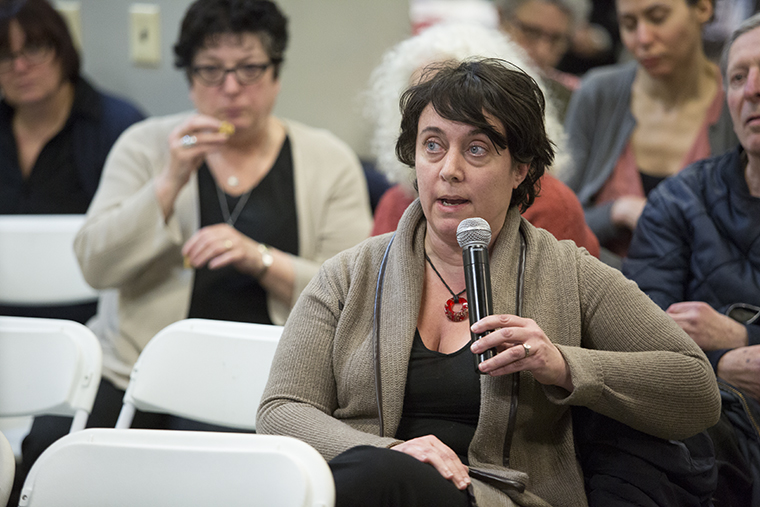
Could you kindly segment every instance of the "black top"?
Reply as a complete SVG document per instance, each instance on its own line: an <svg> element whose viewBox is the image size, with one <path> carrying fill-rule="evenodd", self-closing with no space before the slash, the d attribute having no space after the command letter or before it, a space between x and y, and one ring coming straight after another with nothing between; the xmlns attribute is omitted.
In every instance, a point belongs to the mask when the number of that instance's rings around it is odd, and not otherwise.
<svg viewBox="0 0 760 507"><path fill-rule="evenodd" d="M5 162L0 167L0 214L85 214L92 198L79 174L75 162L73 135L74 124L81 118L101 116L100 97L96 91L84 81L80 80L76 83L72 110L64 126L41 150L28 178L23 179L18 158L18 150L12 130L12 119L15 111L6 102L0 103L0 153Z"/></svg>
<svg viewBox="0 0 760 507"><path fill-rule="evenodd" d="M298 226L296 212L293 166L290 141L286 138L273 167L257 186L252 189L251 195L234 225L237 230L258 242L266 244L293 255L298 255ZM273 324L267 312L266 292L253 277L242 274L230 265L216 270L210 270L205 267L196 270L188 318L201 318L269 324ZM198 173L201 227L224 222L215 182L207 166L203 163ZM231 214L240 198L224 194Z"/></svg>
<svg viewBox="0 0 760 507"><path fill-rule="evenodd" d="M667 177L659 176L654 176L646 174L640 171L640 176L644 192L644 195L648 197L650 193L659 183L663 181Z"/></svg>
<svg viewBox="0 0 760 507"><path fill-rule="evenodd" d="M468 464L467 453L478 422L480 406L480 376L475 370L475 361L469 349L470 343L450 355L427 349L424 344L417 329L414 339L409 362L404 403L401 420L395 438L406 440L431 434L437 437L457 454L464 464Z"/></svg>

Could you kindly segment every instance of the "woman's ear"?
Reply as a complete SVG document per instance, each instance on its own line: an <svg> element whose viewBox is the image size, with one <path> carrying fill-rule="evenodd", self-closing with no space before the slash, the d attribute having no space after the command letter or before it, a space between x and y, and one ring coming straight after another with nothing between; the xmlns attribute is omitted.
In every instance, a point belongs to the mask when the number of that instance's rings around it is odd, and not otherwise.
<svg viewBox="0 0 760 507"><path fill-rule="evenodd" d="M513 183L513 189L516 189L525 179L530 168L530 164L525 163L514 164L513 169L514 180Z"/></svg>
<svg viewBox="0 0 760 507"><path fill-rule="evenodd" d="M714 0L699 0L693 8L697 15L699 22L704 25L712 20L714 16Z"/></svg>

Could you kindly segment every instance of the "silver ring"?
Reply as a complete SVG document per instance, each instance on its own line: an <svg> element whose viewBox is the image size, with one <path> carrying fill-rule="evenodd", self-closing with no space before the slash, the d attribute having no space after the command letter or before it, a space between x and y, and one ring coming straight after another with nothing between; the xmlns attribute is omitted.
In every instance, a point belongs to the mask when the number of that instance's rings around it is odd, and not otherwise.
<svg viewBox="0 0 760 507"><path fill-rule="evenodd" d="M184 147L191 147L197 144L197 137L193 135L186 135L181 138L180 144Z"/></svg>
<svg viewBox="0 0 760 507"><path fill-rule="evenodd" d="M523 357L527 358L530 354L531 348L531 346L525 343L522 344L522 345L524 349L525 356Z"/></svg>

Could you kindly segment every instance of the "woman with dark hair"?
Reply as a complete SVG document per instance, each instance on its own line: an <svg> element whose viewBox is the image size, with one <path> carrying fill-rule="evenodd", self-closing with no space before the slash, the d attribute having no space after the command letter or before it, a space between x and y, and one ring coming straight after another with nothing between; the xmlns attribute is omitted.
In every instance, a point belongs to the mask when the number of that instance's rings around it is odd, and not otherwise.
<svg viewBox="0 0 760 507"><path fill-rule="evenodd" d="M663 179L676 173L691 162L730 150L736 143L725 101L719 68L703 52L701 29L713 16L713 0L616 0L622 42L636 60L629 63L598 69L589 73L571 100L565 122L574 168L566 173L566 183L575 191L586 211L586 220L604 248L614 255L607 258L611 264L619 266L619 257L624 256L649 192Z"/></svg>
<svg viewBox="0 0 760 507"><path fill-rule="evenodd" d="M107 154L117 138L127 127L143 118L142 113L129 103L97 91L80 75L80 60L64 21L55 9L44 0L19 0L0 3L0 146L0 214L85 214L96 190ZM18 308L0 307L0 314L68 318L84 322L96 312L94 303L75 307L49 308Z"/></svg>
<svg viewBox="0 0 760 507"><path fill-rule="evenodd" d="M536 197L536 183L552 160L553 151L544 129L544 98L534 79L501 59L479 59L438 64L402 96L402 122L396 153L416 171L420 197L405 211L396 232L374 237L328 260L300 297L284 329L258 413L257 432L290 435L308 442L329 461L336 484L337 505L450 505L509 506L587 505L583 475L575 453L570 406L585 406L661 438L689 437L714 423L719 414L719 394L704 354L672 320L620 274L569 242L558 242L549 232L535 228L519 215ZM476 217L487 225L494 314L473 323L469 322L462 250L457 239L460 222ZM472 353L483 354L495 348L495 356L478 363Z"/></svg>
<svg viewBox="0 0 760 507"><path fill-rule="evenodd" d="M116 305L117 325L108 326L109 311L100 311L95 326L104 346L104 378L121 390L127 387L131 368L146 343L166 325L188 317L282 325L298 295L318 269L322 261L369 236L371 215L362 168L355 154L332 134L271 115L280 87L280 73L288 38L286 18L274 3L264 0L198 0L187 9L175 48L176 66L186 72L196 112L149 119L126 132L117 142L107 162L102 182L74 246L86 280L97 289L118 289L118 300L102 302Z"/></svg>

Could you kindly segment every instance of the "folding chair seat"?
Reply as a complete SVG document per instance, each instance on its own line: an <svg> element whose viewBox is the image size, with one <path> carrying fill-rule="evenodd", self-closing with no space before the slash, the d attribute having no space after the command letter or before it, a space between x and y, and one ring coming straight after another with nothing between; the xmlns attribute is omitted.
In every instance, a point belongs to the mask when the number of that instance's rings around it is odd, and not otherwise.
<svg viewBox="0 0 760 507"><path fill-rule="evenodd" d="M229 507L330 507L334 505L334 483L328 465L318 452L304 442L290 437L252 434L159 430L93 428L69 435L59 440L44 452L33 467L24 484L19 506L26 507L101 507L105 505L131 507L199 506L222 505Z"/></svg>
<svg viewBox="0 0 760 507"><path fill-rule="evenodd" d="M268 378L271 364L282 330L280 326L197 319L188 319L168 325L151 339L140 355L132 371L123 406L115 428L129 428L136 409L146 412L166 413L206 423L255 431L256 412Z"/></svg>

